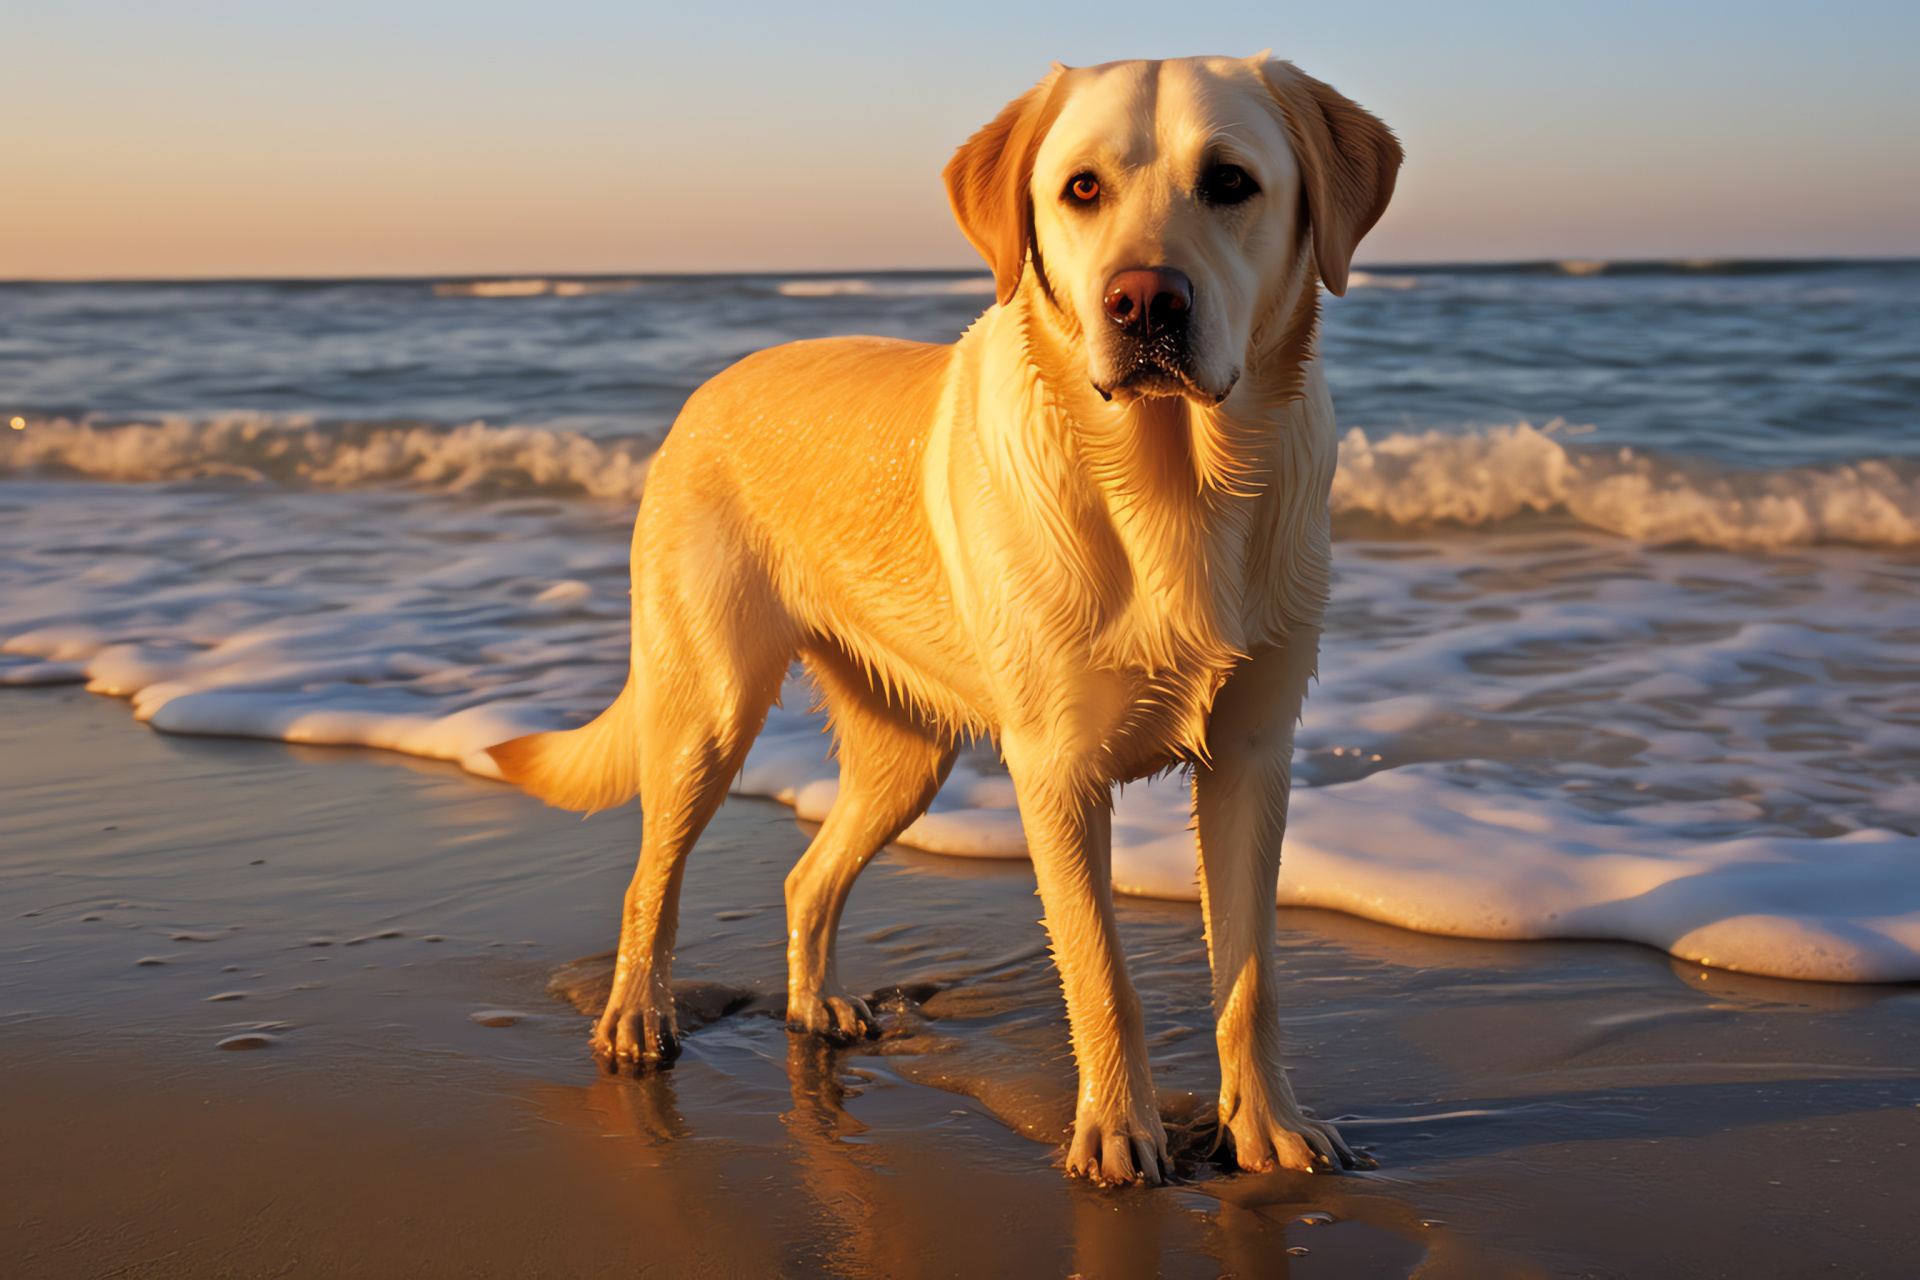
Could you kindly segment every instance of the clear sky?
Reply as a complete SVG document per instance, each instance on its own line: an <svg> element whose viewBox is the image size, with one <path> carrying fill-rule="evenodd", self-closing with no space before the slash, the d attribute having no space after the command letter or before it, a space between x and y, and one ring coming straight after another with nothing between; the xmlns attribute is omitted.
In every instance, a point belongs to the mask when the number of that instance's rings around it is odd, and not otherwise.
<svg viewBox="0 0 1920 1280"><path fill-rule="evenodd" d="M1361 262L1530 258L1920 255L1920 3L1819 3L1426 3L975 0L947 5L685 0L417 0L0 0L0 278L570 272L974 266L947 212L938 173L955 145L1058 61L1276 51L1381 114L1402 136L1409 157L1393 209L1360 251Z"/></svg>

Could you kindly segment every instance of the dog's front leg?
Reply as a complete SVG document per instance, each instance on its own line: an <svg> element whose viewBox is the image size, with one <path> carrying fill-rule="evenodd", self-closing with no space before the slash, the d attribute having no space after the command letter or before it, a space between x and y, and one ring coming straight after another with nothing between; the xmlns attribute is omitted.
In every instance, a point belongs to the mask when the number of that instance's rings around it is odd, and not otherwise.
<svg viewBox="0 0 1920 1280"><path fill-rule="evenodd" d="M1311 1169L1318 1162L1353 1167L1361 1163L1332 1126L1301 1114L1282 1063L1273 953L1277 881L1288 806L1294 729L1317 654L1318 630L1297 633L1280 646L1262 650L1240 664L1215 697L1208 730L1209 762L1195 770L1194 791L1221 1077L1219 1116L1232 1135L1239 1165L1246 1170Z"/></svg>
<svg viewBox="0 0 1920 1280"><path fill-rule="evenodd" d="M1111 802L1109 785L1082 762L1039 751L1010 733L1002 744L1016 786L1024 827L1066 1000L1078 1075L1075 1124L1067 1161L1067 1172L1105 1184L1162 1181L1167 1163L1166 1138L1151 1085L1140 1003L1128 977L1114 914L1110 878Z"/></svg>
<svg viewBox="0 0 1920 1280"><path fill-rule="evenodd" d="M609 1073L670 1065L680 1054L670 978L685 854L643 846L640 864L626 894L614 978L609 999L591 1037L591 1048L595 1057Z"/></svg>

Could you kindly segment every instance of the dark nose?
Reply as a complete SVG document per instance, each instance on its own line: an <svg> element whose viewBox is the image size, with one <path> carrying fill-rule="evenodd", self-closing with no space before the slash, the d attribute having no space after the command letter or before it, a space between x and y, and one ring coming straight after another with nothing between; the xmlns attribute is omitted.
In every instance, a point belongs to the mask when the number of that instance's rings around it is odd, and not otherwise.
<svg viewBox="0 0 1920 1280"><path fill-rule="evenodd" d="M1143 337L1185 325L1192 300L1191 281L1178 269L1125 269L1111 278L1103 299L1107 315L1124 331Z"/></svg>

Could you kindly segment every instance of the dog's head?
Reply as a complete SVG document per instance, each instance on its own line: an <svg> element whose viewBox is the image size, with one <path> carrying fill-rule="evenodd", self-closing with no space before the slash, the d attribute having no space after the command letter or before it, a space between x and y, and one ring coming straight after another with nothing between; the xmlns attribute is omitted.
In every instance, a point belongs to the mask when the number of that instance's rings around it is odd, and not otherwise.
<svg viewBox="0 0 1920 1280"><path fill-rule="evenodd" d="M949 196L962 229L992 267L1000 303L1012 300L1030 261L1040 288L1083 341L1089 379L1105 398L1185 396L1210 405L1226 398L1246 368L1259 324L1279 301L1311 283L1309 264L1332 293L1344 294L1353 249L1388 205L1401 157L1400 147L1380 120L1290 64L1261 55L1253 59L1199 58L1055 70L966 143L945 170Z"/></svg>

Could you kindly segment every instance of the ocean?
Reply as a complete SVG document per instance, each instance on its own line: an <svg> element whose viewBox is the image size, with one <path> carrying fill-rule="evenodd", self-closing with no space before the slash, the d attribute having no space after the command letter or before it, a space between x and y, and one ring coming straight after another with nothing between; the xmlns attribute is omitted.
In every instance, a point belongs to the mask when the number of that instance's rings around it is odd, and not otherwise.
<svg viewBox="0 0 1920 1280"><path fill-rule="evenodd" d="M1337 583L1320 669L1299 740L1281 903L1334 908L1413 929L1483 938L1600 937L1644 943L1705 966L1832 982L1920 980L1920 262L1715 263L1369 267L1326 310L1323 352L1343 435L1334 495ZM689 392L743 354L790 339L862 332L949 342L992 300L984 275L920 274L0 285L0 684L84 683L164 731L377 746L492 769L481 748L520 732L577 723L606 705L626 675L628 535L650 457ZM1116 798L1115 882L1124 893L1197 897L1183 778L1125 787ZM1025 856L1013 790L989 746L979 746L902 843L954 857ZM781 799L816 821L834 796L834 770L803 688L789 690L735 789Z"/></svg>

